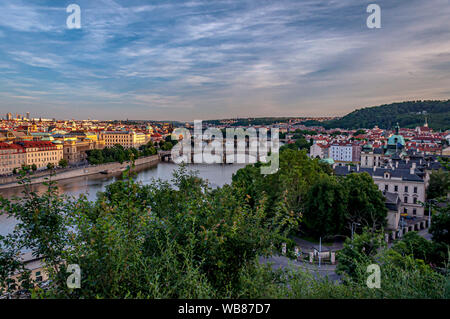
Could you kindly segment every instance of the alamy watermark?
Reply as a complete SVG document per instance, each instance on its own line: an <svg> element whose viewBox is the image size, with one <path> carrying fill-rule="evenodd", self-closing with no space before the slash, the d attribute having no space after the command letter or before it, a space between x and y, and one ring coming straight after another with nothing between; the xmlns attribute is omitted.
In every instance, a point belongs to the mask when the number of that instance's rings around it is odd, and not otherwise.
<svg viewBox="0 0 450 319"><path fill-rule="evenodd" d="M68 276L66 283L68 288L71 289L80 289L81 287L81 269L79 265L77 264L70 264L69 266L68 264L67 272L72 274Z"/></svg>
<svg viewBox="0 0 450 319"><path fill-rule="evenodd" d="M366 272L370 274L367 278L366 283L367 287L371 289L375 288L380 289L381 287L381 273L380 266L376 264L372 264L368 266Z"/></svg>
<svg viewBox="0 0 450 319"><path fill-rule="evenodd" d="M240 128L227 128L225 139L221 130L217 128L209 128L203 130L202 121L194 121L194 129L193 136L187 128L178 128L173 131L172 138L179 141L172 149L171 154L172 160L176 163L191 163L214 164L220 163L227 164L250 164L259 162L266 164L261 166L261 173L265 175L277 173L279 166L279 128L271 128L270 135L267 128L260 128L257 130L251 127L246 129Z"/></svg>
<svg viewBox="0 0 450 319"><path fill-rule="evenodd" d="M66 24L68 29L81 29L81 9L79 5L75 4L71 4L66 8L66 12L71 14L67 17Z"/></svg>
<svg viewBox="0 0 450 319"><path fill-rule="evenodd" d="M381 7L377 4L370 4L367 8L367 13L371 13L368 17L366 21L367 27L370 29L377 28L377 29L381 28Z"/></svg>

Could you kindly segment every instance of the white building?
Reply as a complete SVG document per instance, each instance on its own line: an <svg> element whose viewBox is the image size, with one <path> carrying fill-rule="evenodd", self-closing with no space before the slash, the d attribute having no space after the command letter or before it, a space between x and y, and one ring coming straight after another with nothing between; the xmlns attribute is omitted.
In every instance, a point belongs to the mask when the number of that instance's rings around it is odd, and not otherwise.
<svg viewBox="0 0 450 319"><path fill-rule="evenodd" d="M321 159L328 158L329 156L329 146L327 145L316 143L310 147L310 156L311 158L315 158L319 157Z"/></svg>
<svg viewBox="0 0 450 319"><path fill-rule="evenodd" d="M352 151L353 147L352 144L340 143L335 143L333 144L332 144L329 151L329 155L334 161L341 162L352 162Z"/></svg>

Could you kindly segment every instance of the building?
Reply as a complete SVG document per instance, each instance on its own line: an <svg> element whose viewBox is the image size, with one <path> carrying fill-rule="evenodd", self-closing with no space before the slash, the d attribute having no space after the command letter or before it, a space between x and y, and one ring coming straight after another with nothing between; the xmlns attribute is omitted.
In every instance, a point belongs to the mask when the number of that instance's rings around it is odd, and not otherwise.
<svg viewBox="0 0 450 319"><path fill-rule="evenodd" d="M399 226L401 219L401 201L398 194L385 191L383 191L383 194L385 198L385 205L387 209L387 217L386 230L397 230Z"/></svg>
<svg viewBox="0 0 450 319"><path fill-rule="evenodd" d="M56 166L63 157L63 152L62 145L58 145L47 141L20 141L13 143L0 143L0 174L4 175L12 173L14 169L18 169L23 165L31 166L36 165L37 169L44 169L50 163Z"/></svg>
<svg viewBox="0 0 450 319"><path fill-rule="evenodd" d="M382 192L387 192L397 194L401 201L401 212L409 216L421 218L424 217L424 208L422 203L426 202L425 193L426 183L422 171L418 170L414 162L412 163L409 169L392 167L386 168L379 168L375 166L372 168L363 168L358 165L355 169L350 166L337 166L334 168L336 175L344 176L351 173L361 173L366 172L373 178L374 182Z"/></svg>
<svg viewBox="0 0 450 319"><path fill-rule="evenodd" d="M361 159L361 146L357 143L343 142L338 143L334 143L330 146L328 154L329 157L333 158L334 161L344 163L359 163Z"/></svg>
<svg viewBox="0 0 450 319"><path fill-rule="evenodd" d="M133 131L105 131L100 134L100 140L104 141L106 147L111 147L117 144L121 145L125 148L137 148L142 145L146 144L148 139L146 135L142 133L137 133Z"/></svg>
<svg viewBox="0 0 450 319"><path fill-rule="evenodd" d="M53 164L55 166L59 165L59 161L63 158L63 149L62 145L57 144L47 141L24 141L20 142L16 142L15 144L20 146L25 149L26 157L26 161L25 165L31 166L31 165L35 164L38 169L42 169L46 168L49 163Z"/></svg>
<svg viewBox="0 0 450 319"><path fill-rule="evenodd" d="M379 167L383 166L386 161L391 157L396 158L403 158L407 155L405 149L406 142L403 136L399 134L399 128L398 123L395 129L395 134L391 135L388 140L386 145L379 147L374 147L370 143L363 146L361 150L361 166L367 168Z"/></svg>
<svg viewBox="0 0 450 319"><path fill-rule="evenodd" d="M102 149L106 146L100 141L95 141L89 138L80 139L75 138L71 139L64 140L63 147L63 156L67 161L69 165L76 165L85 162L87 159L87 151L95 149Z"/></svg>
<svg viewBox="0 0 450 319"><path fill-rule="evenodd" d="M330 157L329 156L329 147L330 146L319 143L314 143L310 148L310 157L313 158L318 158L322 159Z"/></svg>
<svg viewBox="0 0 450 319"><path fill-rule="evenodd" d="M25 150L24 148L15 144L11 144L0 142L0 174L3 175L11 174L15 168L19 168L23 165L26 165L27 160Z"/></svg>

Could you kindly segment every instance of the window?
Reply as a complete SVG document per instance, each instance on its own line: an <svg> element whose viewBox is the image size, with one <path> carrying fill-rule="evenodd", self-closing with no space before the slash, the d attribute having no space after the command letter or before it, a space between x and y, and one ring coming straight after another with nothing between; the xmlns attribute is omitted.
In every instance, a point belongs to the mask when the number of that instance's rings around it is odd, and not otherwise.
<svg viewBox="0 0 450 319"><path fill-rule="evenodd" d="M408 203L408 197L405 196L404 199L404 203Z"/></svg>
<svg viewBox="0 0 450 319"><path fill-rule="evenodd" d="M413 203L416 204L417 204L417 198L414 197L413 199Z"/></svg>
<svg viewBox="0 0 450 319"><path fill-rule="evenodd" d="M43 280L42 277L41 272L39 271L37 271L35 275L36 275L36 280L37 282L41 282Z"/></svg>
<svg viewBox="0 0 450 319"><path fill-rule="evenodd" d="M408 192L408 186L405 186L404 189L405 192Z"/></svg>
<svg viewBox="0 0 450 319"><path fill-rule="evenodd" d="M385 191L388 191L388 185L386 183L385 187Z"/></svg>
<svg viewBox="0 0 450 319"><path fill-rule="evenodd" d="M395 185L394 187L394 191L397 192L398 192L398 185Z"/></svg>
<svg viewBox="0 0 450 319"><path fill-rule="evenodd" d="M417 187L414 187L414 193L417 193Z"/></svg>
<svg viewBox="0 0 450 319"><path fill-rule="evenodd" d="M417 210L415 209L413 209L413 215L415 216L417 214Z"/></svg>

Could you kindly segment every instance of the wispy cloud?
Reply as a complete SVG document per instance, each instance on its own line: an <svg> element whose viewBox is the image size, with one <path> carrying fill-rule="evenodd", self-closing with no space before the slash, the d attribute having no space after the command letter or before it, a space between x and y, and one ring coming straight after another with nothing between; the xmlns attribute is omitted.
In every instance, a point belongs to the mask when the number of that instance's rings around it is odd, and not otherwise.
<svg viewBox="0 0 450 319"><path fill-rule="evenodd" d="M77 0L82 10L82 30L68 30L65 25L67 14L62 3L43 0L38 5L16 0L3 0L0 5L0 109L6 113L11 107L64 117L135 118L185 119L245 116L343 114L357 107L406 99L447 98L450 85L450 9L446 0L422 0L376 1L382 8L382 30L370 30L365 26L367 1L351 0L282 0L276 1L232 0L214 1L204 0L182 1L101 0L97 1Z"/></svg>

